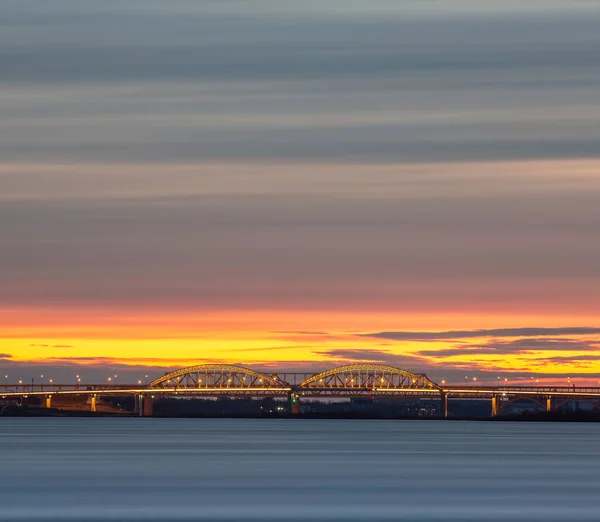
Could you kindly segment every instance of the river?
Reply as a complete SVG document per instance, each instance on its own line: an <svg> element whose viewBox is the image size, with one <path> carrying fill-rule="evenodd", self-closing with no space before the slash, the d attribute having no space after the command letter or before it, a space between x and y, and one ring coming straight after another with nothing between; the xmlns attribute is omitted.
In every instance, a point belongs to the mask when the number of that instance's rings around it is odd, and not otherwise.
<svg viewBox="0 0 600 522"><path fill-rule="evenodd" d="M263 419L44 418L0 418L0 521L89 521L120 520L165 521L359 521L390 520L409 521L600 521L600 424L564 423Z"/></svg>

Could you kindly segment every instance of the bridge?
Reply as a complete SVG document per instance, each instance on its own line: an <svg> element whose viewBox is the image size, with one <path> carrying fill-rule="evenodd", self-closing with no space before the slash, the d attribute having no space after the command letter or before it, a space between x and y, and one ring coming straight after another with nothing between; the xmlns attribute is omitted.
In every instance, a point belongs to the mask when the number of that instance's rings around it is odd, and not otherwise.
<svg viewBox="0 0 600 522"><path fill-rule="evenodd" d="M491 416L497 416L504 407L516 401L527 400L537 403L547 411L558 408L563 403L574 400L587 402L596 408L600 408L600 387L550 386L501 386L486 386L477 384L457 386L438 385L425 375L382 364L362 364L341 365L319 373L265 373L241 366L226 364L201 364L173 371L145 385L138 384L8 384L0 385L0 399L18 398L22 401L31 397L41 399L42 406L52 408L52 398L59 396L86 396L90 411L97 411L97 399L104 396L135 396L135 413L143 417L152 415L154 399L158 397L248 397L252 398L269 397L288 398L292 414L300 414L300 400L307 398L354 398L358 397L379 398L416 398L439 399L444 417L448 417L448 401L454 399L489 399L491 403Z"/></svg>

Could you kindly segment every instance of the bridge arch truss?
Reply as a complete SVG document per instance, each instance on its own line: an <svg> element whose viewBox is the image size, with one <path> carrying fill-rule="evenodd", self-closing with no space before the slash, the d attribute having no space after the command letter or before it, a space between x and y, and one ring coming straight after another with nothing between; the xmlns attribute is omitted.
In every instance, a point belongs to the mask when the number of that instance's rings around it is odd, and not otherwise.
<svg viewBox="0 0 600 522"><path fill-rule="evenodd" d="M339 366L312 376L301 383L297 390L301 392L320 391L324 393L336 391L359 392L366 392L385 394L394 394L422 392L429 393L441 393L440 387L432 381L424 374L416 374L396 367L380 364L362 363Z"/></svg>
<svg viewBox="0 0 600 522"><path fill-rule="evenodd" d="M225 364L201 364L180 369L167 374L151 382L148 386L154 389L195 389L200 391L219 390L235 390L246 391L255 390L275 390L282 391L288 385L275 376L266 374L241 366Z"/></svg>

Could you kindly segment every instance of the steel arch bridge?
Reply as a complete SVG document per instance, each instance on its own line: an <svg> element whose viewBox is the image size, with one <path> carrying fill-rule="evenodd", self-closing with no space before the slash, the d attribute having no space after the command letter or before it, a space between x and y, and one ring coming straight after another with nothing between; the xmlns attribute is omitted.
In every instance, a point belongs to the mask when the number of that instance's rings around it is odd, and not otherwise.
<svg viewBox="0 0 600 522"><path fill-rule="evenodd" d="M215 391L231 391L248 392L275 391L286 392L289 385L274 375L269 375L241 366L226 364L201 364L180 369L165 375L151 382L148 387L157 390L196 390L200 392Z"/></svg>
<svg viewBox="0 0 600 522"><path fill-rule="evenodd" d="M200 364L170 372L146 385L139 381L135 384L81 384L77 383L25 384L21 381L17 384L0 384L0 400L15 400L28 402L32 397L41 401L43 407L50 408L54 398L79 396L87 398L91 411L96 411L96 400L106 396L135 396L136 412L142 415L152 415L152 404L155 397L286 397L290 400L292 413L299 413L299 399L304 398L351 398L355 397L386 398L410 397L414 398L441 399L443 416L448 417L448 399L491 399L491 416L497 416L506 404L515 400L527 398L546 406L546 412L560 407L562 402L570 400L585 401L600 407L600 387L551 386L545 385L526 386L520 385L491 386L478 383L470 385L438 385L425 375L382 364L362 363L336 367L320 373L265 373L242 366L227 364Z"/></svg>
<svg viewBox="0 0 600 522"><path fill-rule="evenodd" d="M440 393L440 387L423 374L417 374L388 365L367 363L340 366L317 374L310 375L298 384L285 381L287 374L282 378L276 374L266 374L241 366L226 364L202 364L183 368L167 374L151 382L148 387L157 391L171 390L183 393L187 391L232 391L254 393L263 391L290 392L308 396L321 395L353 395L366 392L375 393L413 392L422 393Z"/></svg>
<svg viewBox="0 0 600 522"><path fill-rule="evenodd" d="M297 390L299 392L321 391L325 394L342 390L347 391L394 392L431 392L440 393L440 387L432 381L424 374L417 374L395 367L379 364L351 364L330 369L312 376L301 383Z"/></svg>

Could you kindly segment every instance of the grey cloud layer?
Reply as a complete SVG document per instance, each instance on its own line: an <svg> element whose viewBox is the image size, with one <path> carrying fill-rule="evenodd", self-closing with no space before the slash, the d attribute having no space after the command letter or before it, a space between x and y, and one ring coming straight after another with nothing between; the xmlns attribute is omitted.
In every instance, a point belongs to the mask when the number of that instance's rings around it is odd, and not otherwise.
<svg viewBox="0 0 600 522"><path fill-rule="evenodd" d="M363 336L387 339L404 340L441 340L464 339L486 337L523 337L527 336L531 337L565 335L583 335L600 334L600 328L596 327L560 327L558 328L506 328L474 330L465 330L434 332L382 332L365 334Z"/></svg>
<svg viewBox="0 0 600 522"><path fill-rule="evenodd" d="M546 8L520 9L517 4L482 7L470 1L424 3L376 1L341 9L337 0L322 2L169 2L169 7L138 1L127 7L120 2L77 2L52 0L53 9L41 9L38 3L1 1L0 68L5 87L0 94L0 150L4 161L79 161L114 162L292 158L296 161L454 161L471 159L596 157L600 131L597 95L600 82L600 12L581 2L563 9L558 2L545 2ZM471 112L470 121L421 123L438 114ZM537 123L518 113L525 106L547 112L547 121ZM564 120L570 109L588 114L586 119ZM393 123L377 123L378 112L382 121L389 112L397 114ZM299 116L306 118L303 129L292 123ZM343 120L349 113L358 115L351 122ZM272 115L281 117L274 125Z"/></svg>
<svg viewBox="0 0 600 522"><path fill-rule="evenodd" d="M7 303L81 301L103 303L112 301L142 304L183 302L208 305L327 306L345 302L368 307L380 303L386 306L420 307L432 302L455 307L458 298L465 301L495 299L498 303L515 301L539 303L545 292L564 301L587 295L593 305L599 297L588 281L597 280L600 253L596 235L599 209L589 200L590 214L583 213L585 199L578 200L579 221L570 217L571 207L559 212L553 204L532 213L526 208L536 198L512 202L466 198L408 200L327 193L321 194L293 195L217 196L158 198L130 198L109 200L3 201L0 207L0 223L2 299ZM474 337L485 335L527 335L527 330L468 332L379 332L373 337L399 339ZM578 334L588 330L531 330L529 335ZM554 244L557 233L566 235L559 245ZM560 286L546 284L554 279L566 281Z"/></svg>
<svg viewBox="0 0 600 522"><path fill-rule="evenodd" d="M481 344L461 344L451 348L435 350L429 350L420 352L421 355L429 357L448 357L467 354L472 355L488 354L513 355L524 355L531 354L538 351L555 351L580 352L595 351L600 349L600 344L597 342L566 338L558 339L526 339L528 338L509 341L502 341L496 340Z"/></svg>
<svg viewBox="0 0 600 522"><path fill-rule="evenodd" d="M362 1L242 2L27 0L0 1L0 304L94 303L98 304L302 307L455 310L495 306L504 309L550 303L591 316L600 304L599 183L596 163L512 162L516 159L599 157L600 11L587 2L481 2L470 1L406 2ZM457 162L476 159L500 161L469 165Z"/></svg>
<svg viewBox="0 0 600 522"><path fill-rule="evenodd" d="M564 68L568 70L598 66L600 42L585 42L575 45L563 42L530 43L526 48L513 44L495 49L474 48L468 45L456 45L449 49L444 45L431 45L418 49L406 45L414 42L396 42L386 45L365 43L361 46L347 40L329 48L313 44L293 45L277 42L249 45L233 44L158 47L152 46L122 47L113 45L108 48L53 46L8 50L0 53L0 62L5 80L10 82L121 81L164 79L210 81L279 80L291 79L306 80L314 79L359 78L368 75L419 75L448 74L455 78L459 75L485 71L492 75L498 72L517 72L534 68L540 73L545 68ZM394 30L401 32L403 27L394 26ZM374 32L381 28L374 26Z"/></svg>

